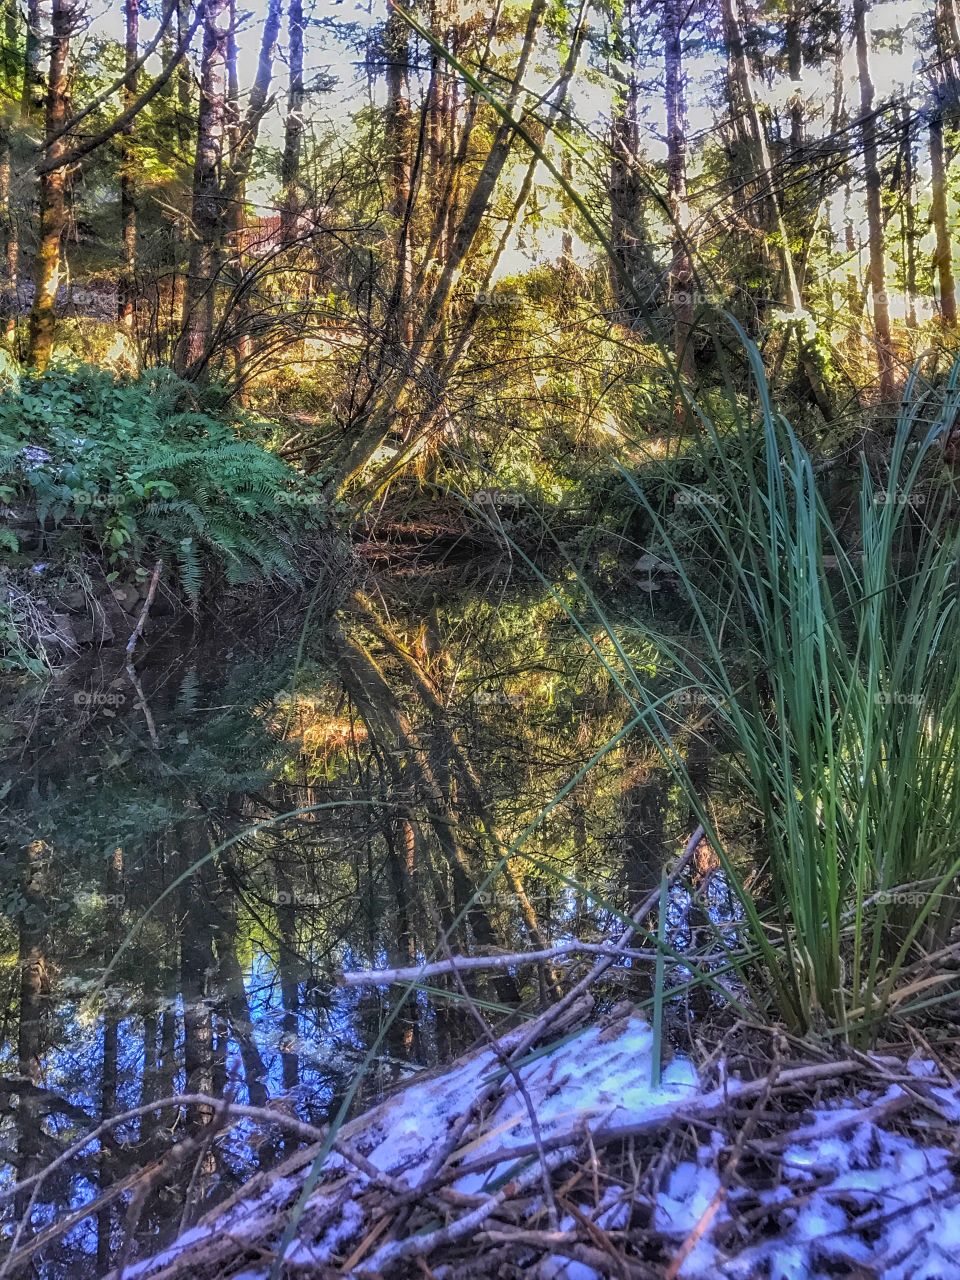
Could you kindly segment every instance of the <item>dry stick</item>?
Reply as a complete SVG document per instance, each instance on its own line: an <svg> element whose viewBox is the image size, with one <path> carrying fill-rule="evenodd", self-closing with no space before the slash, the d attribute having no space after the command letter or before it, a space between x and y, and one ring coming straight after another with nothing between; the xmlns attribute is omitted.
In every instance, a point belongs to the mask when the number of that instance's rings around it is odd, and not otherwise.
<svg viewBox="0 0 960 1280"><path fill-rule="evenodd" d="M197 1175L197 1170L212 1141L227 1123L227 1116L225 1111L215 1122L205 1126L207 1133L187 1137L161 1156L152 1170L142 1181L131 1200L126 1216L124 1234L119 1260L115 1269L119 1276L123 1276L135 1244L136 1234L143 1212L151 1193L167 1176L170 1169L177 1166L191 1154L191 1143L194 1150L199 1148L200 1154L185 1199L184 1216ZM182 1216L178 1234L183 1231L184 1220Z"/></svg>
<svg viewBox="0 0 960 1280"><path fill-rule="evenodd" d="M730 1183L742 1157L747 1140L751 1137L759 1117L766 1106L780 1069L780 1058L778 1052L766 1077L766 1086L739 1132L730 1158L724 1168L721 1182L707 1206L666 1269L664 1280L676 1280L685 1262L710 1227L728 1194Z"/></svg>
<svg viewBox="0 0 960 1280"><path fill-rule="evenodd" d="M917 1099L904 1090L900 1095L877 1103L862 1110L841 1113L825 1120L783 1134L775 1138L759 1140L751 1140L749 1144L752 1151L773 1154L788 1146L792 1146L807 1142L815 1142L838 1134L864 1123L874 1123L916 1104Z"/></svg>
<svg viewBox="0 0 960 1280"><path fill-rule="evenodd" d="M378 1276L394 1264L416 1255L424 1255L443 1245L460 1240L472 1233L477 1226L489 1219L506 1200L517 1193L534 1180L538 1171L529 1170L512 1180L498 1192L487 1199L483 1204L447 1226L431 1232L419 1234L400 1242L392 1242L378 1249L360 1269L353 1272L355 1276ZM553 1159L547 1163L554 1166L562 1162L564 1153L555 1153Z"/></svg>
<svg viewBox="0 0 960 1280"><path fill-rule="evenodd" d="M615 962L615 957L602 957L592 968L568 993L526 1027L509 1055L514 1062L523 1057L532 1046L562 1015L566 1013ZM499 1087L499 1080L489 1083L465 1111L434 1158L420 1184L428 1187L459 1145L475 1115L479 1116L480 1109ZM640 923L660 900L661 888L659 885L632 915L631 922L618 940L617 946L626 946ZM704 827L699 824L688 842L682 855L670 878L674 878L687 866L704 835Z"/></svg>
<svg viewBox="0 0 960 1280"><path fill-rule="evenodd" d="M587 954L611 957L614 962L624 958L654 962L657 956L656 951L647 952L626 948L610 943L596 944L571 942L536 951L470 956L451 955L448 959L416 966L390 969L346 971L338 977L338 985L351 987L415 982L436 976L460 972L500 970L528 963L538 963L568 956Z"/></svg>
<svg viewBox="0 0 960 1280"><path fill-rule="evenodd" d="M163 562L161 558L154 565L147 594L136 624L126 646L126 655L128 664L132 663L133 654L137 643L142 634L151 607L156 595L159 579L163 569Z"/></svg>
<svg viewBox="0 0 960 1280"><path fill-rule="evenodd" d="M527 1229L513 1230L490 1230L478 1233L477 1242L533 1247L549 1254L553 1253L560 1254L590 1266L599 1274L605 1274L611 1260L609 1253L580 1243L575 1232L543 1232ZM659 1280L660 1273L652 1268L628 1259L621 1259L621 1271L631 1280Z"/></svg>
<svg viewBox="0 0 960 1280"><path fill-rule="evenodd" d="M466 988L459 972L454 968L454 978L466 1002L470 1013L479 1027L482 1035L506 1071L510 1074L527 1110L532 1135L537 1145L542 1177L542 1183L551 1228L557 1229L559 1225L559 1214L552 1184L550 1172L542 1145L542 1136L535 1108L521 1074L502 1047L477 1009ZM446 937L443 933L443 945L452 961Z"/></svg>
<svg viewBox="0 0 960 1280"><path fill-rule="evenodd" d="M34 1187L24 1218L29 1216L43 1182L91 1143L115 1127L152 1112L175 1106L206 1106L225 1119L250 1118L290 1130L305 1141L316 1143L326 1140L326 1130L303 1122L282 1112L266 1108L238 1104L200 1093L172 1095L128 1110L106 1120L74 1143L41 1171L0 1192L0 1202L14 1198L28 1187ZM14 1253L25 1222L21 1220L0 1276L6 1274L11 1265L17 1265L39 1245L55 1238L117 1197L143 1177L147 1170L141 1169L113 1185L106 1193L62 1222L51 1225L18 1254ZM334 1151L370 1179L398 1195L408 1196L411 1190L403 1181L379 1169L360 1153L355 1151L342 1140L334 1142ZM167 1152L149 1170L161 1164L171 1153Z"/></svg>
<svg viewBox="0 0 960 1280"><path fill-rule="evenodd" d="M617 1124L603 1124L590 1130L591 1141L598 1147L655 1131L670 1123L686 1124L708 1119L723 1113L730 1103L755 1097L769 1087L766 1076L763 1080L743 1082L731 1079L724 1086L685 1101L677 1101L650 1108L641 1118ZM833 1078L863 1069L863 1064L853 1059L819 1064L782 1071L771 1093L777 1094L817 1080ZM526 1142L501 1148L444 1172L444 1181L452 1181L470 1174L482 1173L497 1165L537 1154L536 1143ZM551 1150L564 1147L575 1147L583 1141L583 1129L579 1126L562 1133L552 1134L543 1139L544 1149ZM420 1192L435 1189L421 1183Z"/></svg>

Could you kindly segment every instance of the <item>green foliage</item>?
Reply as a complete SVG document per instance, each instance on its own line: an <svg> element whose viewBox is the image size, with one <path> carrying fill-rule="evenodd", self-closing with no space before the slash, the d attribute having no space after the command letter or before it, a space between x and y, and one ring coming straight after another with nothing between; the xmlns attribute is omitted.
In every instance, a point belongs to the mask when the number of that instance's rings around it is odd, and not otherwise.
<svg viewBox="0 0 960 1280"><path fill-rule="evenodd" d="M954 373L943 412L931 428L922 396L904 409L885 474L877 476L862 462L857 529L842 531L827 508L811 459L790 426L773 410L757 351L749 343L763 413L759 424L745 413L738 429L722 438L704 414L706 484L686 490L684 537L678 542L664 516L649 507L660 553L671 566L692 619L689 632L678 638L649 623L642 628L733 750L744 791L763 823L769 894L756 901L739 880L730 850L724 854L727 873L740 887L759 971L779 1011L795 1029L871 1037L889 1016L923 1005L948 978L934 959L951 938L960 865L960 788L956 765L960 726L960 602L956 571L960 541L953 512L954 487L937 473L938 438L956 410L958 371ZM702 809L676 756L658 704L640 674L631 671L630 689L652 738Z"/></svg>
<svg viewBox="0 0 960 1280"><path fill-rule="evenodd" d="M163 369L135 378L114 378L110 373L87 366L59 367L0 393L0 500L30 503L40 522L57 529L79 546L96 547L116 570L161 556L175 566L184 592L195 601L211 569L232 584L274 576L293 576L293 537L298 526L323 522L321 495L307 488L295 472L256 441L252 424L229 420L197 400L196 391Z"/></svg>

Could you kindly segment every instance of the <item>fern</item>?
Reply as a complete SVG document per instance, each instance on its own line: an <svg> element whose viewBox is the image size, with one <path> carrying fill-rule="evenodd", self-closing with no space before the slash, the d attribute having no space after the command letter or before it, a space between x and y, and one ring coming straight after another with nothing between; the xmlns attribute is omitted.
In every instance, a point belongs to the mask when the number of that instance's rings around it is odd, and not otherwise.
<svg viewBox="0 0 960 1280"><path fill-rule="evenodd" d="M300 475L259 443L273 432L270 426L206 411L196 403L196 391L165 370L154 370L137 379L115 379L110 373L87 366L59 366L36 378L23 377L16 391L0 391L0 498L32 502L38 515L85 544L93 543L116 568L162 556L175 566L184 592L195 601L212 572L232 583L295 575L292 550L299 527L324 523L322 503Z"/></svg>

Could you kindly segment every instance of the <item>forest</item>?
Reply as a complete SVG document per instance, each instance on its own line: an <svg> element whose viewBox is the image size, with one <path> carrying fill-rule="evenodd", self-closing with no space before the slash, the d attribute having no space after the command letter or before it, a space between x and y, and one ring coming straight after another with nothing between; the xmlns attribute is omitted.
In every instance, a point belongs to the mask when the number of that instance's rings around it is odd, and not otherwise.
<svg viewBox="0 0 960 1280"><path fill-rule="evenodd" d="M960 355L955 242L960 224L960 6L953 0L187 0L0 0L0 1280L309 1280L398 1278L580 1280L960 1280Z"/></svg>

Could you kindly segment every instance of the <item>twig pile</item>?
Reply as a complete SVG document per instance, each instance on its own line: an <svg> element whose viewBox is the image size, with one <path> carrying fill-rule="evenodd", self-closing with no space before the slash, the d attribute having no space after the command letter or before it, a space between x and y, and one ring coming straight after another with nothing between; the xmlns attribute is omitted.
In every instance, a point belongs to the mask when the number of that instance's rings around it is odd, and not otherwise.
<svg viewBox="0 0 960 1280"><path fill-rule="evenodd" d="M785 1061L783 1041L750 1028L734 1075L727 1055L715 1055L707 1088L688 1062L674 1060L657 1089L650 1086L652 1035L643 1021L624 1006L540 1053L525 1052L514 1073L499 1064L529 1036L518 1032L425 1081L417 1081L342 1129L317 1184L297 1209L317 1145L255 1179L162 1255L111 1274L115 1280L266 1280L282 1247L285 1277L521 1277L747 1277L792 1274L958 1276L950 1245L960 1227L960 1184L953 1171L960 1090L932 1067L854 1054L839 1061ZM293 1216L297 1219L288 1245L283 1238ZM582 1022L582 1002L571 1016Z"/></svg>

